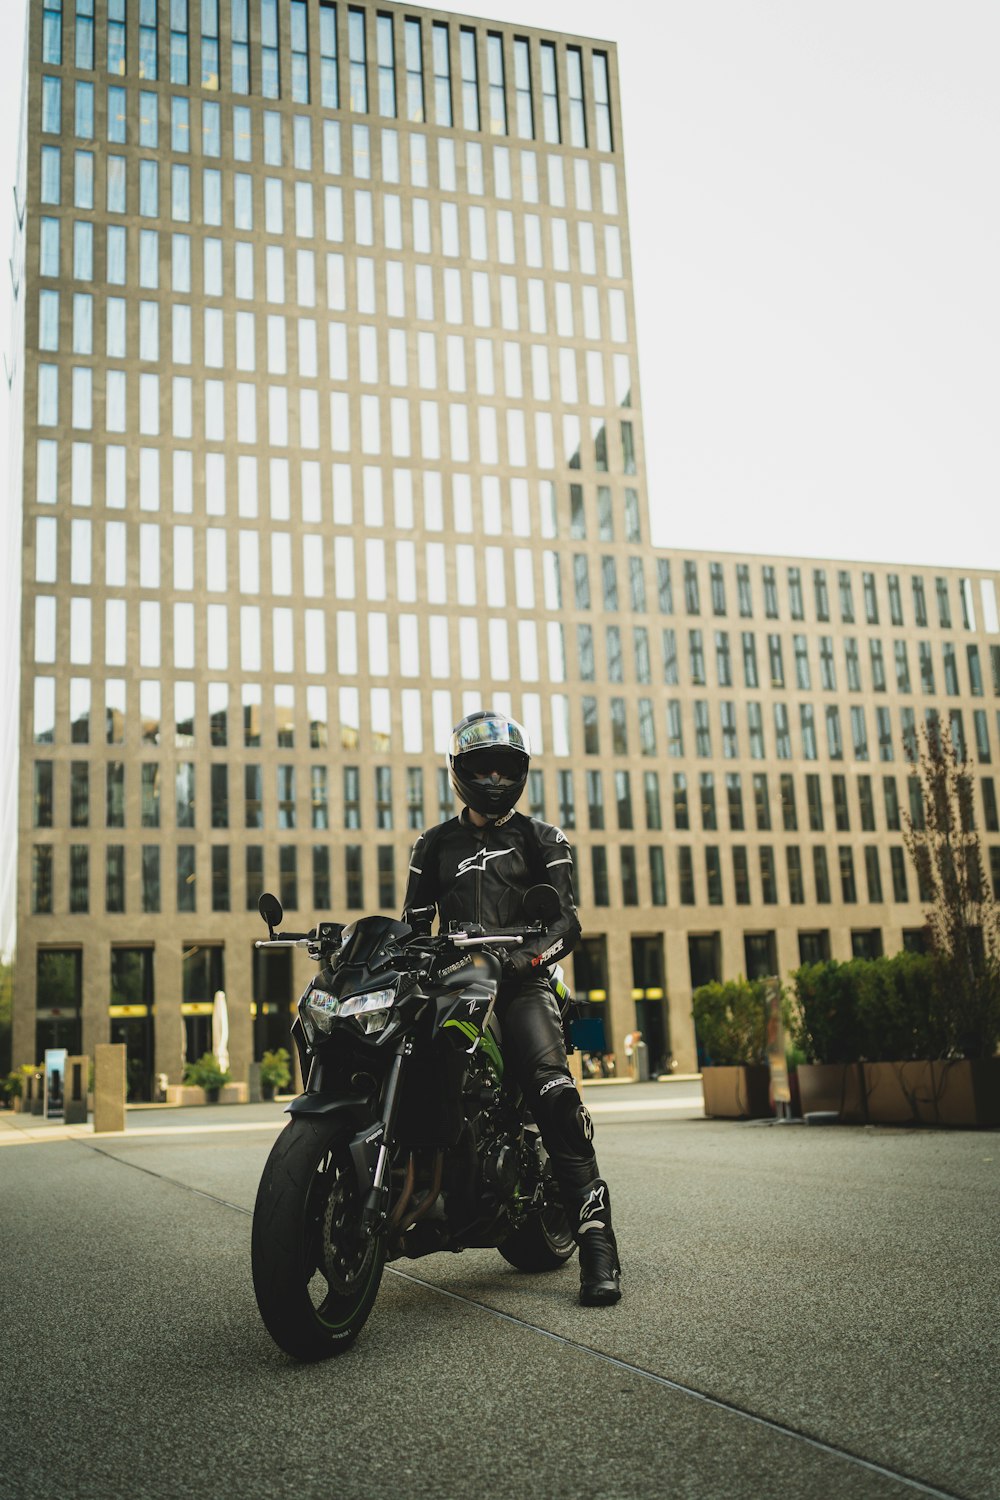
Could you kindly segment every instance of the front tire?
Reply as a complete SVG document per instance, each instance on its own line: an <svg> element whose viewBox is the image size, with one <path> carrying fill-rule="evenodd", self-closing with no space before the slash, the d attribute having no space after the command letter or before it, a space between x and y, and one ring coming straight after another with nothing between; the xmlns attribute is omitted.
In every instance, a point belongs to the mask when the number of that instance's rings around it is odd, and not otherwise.
<svg viewBox="0 0 1000 1500"><path fill-rule="evenodd" d="M263 1172L254 1210L251 1244L253 1283L260 1314L272 1338L286 1353L303 1362L326 1358L351 1346L367 1319L377 1295L384 1265L385 1247L381 1237L365 1238L361 1231L361 1201L349 1147L350 1133L344 1125L317 1118L293 1118L274 1145Z"/></svg>
<svg viewBox="0 0 1000 1500"><path fill-rule="evenodd" d="M558 1269L567 1263L576 1248L565 1212L560 1205L551 1205L533 1216L522 1226L510 1234L498 1247L501 1255L515 1268L524 1272L544 1272Z"/></svg>

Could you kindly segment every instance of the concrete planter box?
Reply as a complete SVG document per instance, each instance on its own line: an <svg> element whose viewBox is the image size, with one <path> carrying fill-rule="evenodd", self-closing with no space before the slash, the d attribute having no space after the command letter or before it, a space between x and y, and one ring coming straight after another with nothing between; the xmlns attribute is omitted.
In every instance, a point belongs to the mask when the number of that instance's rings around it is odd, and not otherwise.
<svg viewBox="0 0 1000 1500"><path fill-rule="evenodd" d="M207 1103L205 1090L201 1086L178 1085L168 1085L166 1091L166 1103L173 1105L203 1105ZM218 1103L223 1104L247 1103L249 1098L248 1084L244 1081L227 1083L220 1090Z"/></svg>
<svg viewBox="0 0 1000 1500"><path fill-rule="evenodd" d="M883 1124L919 1124L952 1127L994 1127L1000 1124L1000 1059L967 1060L868 1063L863 1065L870 1121Z"/></svg>
<svg viewBox="0 0 1000 1500"><path fill-rule="evenodd" d="M703 1068L702 1077L705 1115L712 1118L765 1118L772 1114L769 1093L770 1081L769 1068L765 1065L748 1065L744 1066L711 1066Z"/></svg>
<svg viewBox="0 0 1000 1500"><path fill-rule="evenodd" d="M841 1064L798 1064L797 1071L803 1116L813 1113L836 1113L844 1123L864 1123L866 1119L866 1091L861 1063Z"/></svg>

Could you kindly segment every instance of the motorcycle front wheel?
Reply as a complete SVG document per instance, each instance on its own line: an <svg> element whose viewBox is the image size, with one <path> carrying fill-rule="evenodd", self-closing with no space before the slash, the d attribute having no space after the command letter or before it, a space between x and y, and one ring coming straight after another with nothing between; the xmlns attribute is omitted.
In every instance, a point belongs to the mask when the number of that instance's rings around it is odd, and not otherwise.
<svg viewBox="0 0 1000 1500"><path fill-rule="evenodd" d="M260 1314L271 1336L281 1349L302 1362L314 1361L334 1355L352 1344L371 1312L383 1273L386 1246L380 1237L365 1237L361 1227L362 1204L349 1148L350 1132L346 1126L315 1118L293 1118L276 1141L264 1169L255 1204L251 1242L253 1283Z"/></svg>

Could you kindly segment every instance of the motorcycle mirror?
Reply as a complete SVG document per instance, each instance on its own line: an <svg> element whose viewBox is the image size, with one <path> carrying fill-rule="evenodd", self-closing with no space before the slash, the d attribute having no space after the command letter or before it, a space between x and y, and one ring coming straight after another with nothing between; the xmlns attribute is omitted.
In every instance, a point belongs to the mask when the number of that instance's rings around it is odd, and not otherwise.
<svg viewBox="0 0 1000 1500"><path fill-rule="evenodd" d="M283 918L283 909L278 898L271 893L265 892L260 897L258 903L258 912L269 928L269 935L273 940L275 928L279 928Z"/></svg>
<svg viewBox="0 0 1000 1500"><path fill-rule="evenodd" d="M524 895L522 904L524 913L529 920L535 920L547 925L558 915L561 909L561 901L555 888L549 884L540 884L530 888Z"/></svg>

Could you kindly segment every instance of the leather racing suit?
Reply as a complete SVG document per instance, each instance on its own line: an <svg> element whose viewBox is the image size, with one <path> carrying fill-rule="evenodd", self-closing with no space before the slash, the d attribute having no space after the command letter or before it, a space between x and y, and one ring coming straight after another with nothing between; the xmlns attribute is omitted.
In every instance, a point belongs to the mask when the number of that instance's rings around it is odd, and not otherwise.
<svg viewBox="0 0 1000 1500"><path fill-rule="evenodd" d="M569 1070L559 1009L548 981L548 967L573 950L580 936L572 873L572 854L562 830L513 811L481 828L474 826L464 808L461 815L423 831L412 849L405 908L437 906L442 932L452 921L480 923L488 934L523 924L522 897L533 884L550 883L560 896L561 912L544 934L526 936L522 947L505 958L496 1012L502 1031L504 1051L538 1125L568 1209L599 1174L592 1144L593 1126Z"/></svg>

